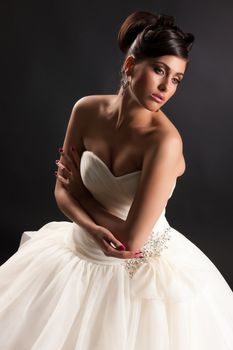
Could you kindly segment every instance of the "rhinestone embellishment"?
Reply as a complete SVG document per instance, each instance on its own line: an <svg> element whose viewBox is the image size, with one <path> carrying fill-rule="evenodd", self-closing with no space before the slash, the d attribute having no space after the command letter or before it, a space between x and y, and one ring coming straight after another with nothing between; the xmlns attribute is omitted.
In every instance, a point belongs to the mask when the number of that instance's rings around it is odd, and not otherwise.
<svg viewBox="0 0 233 350"><path fill-rule="evenodd" d="M123 265L128 273L130 278L134 278L133 277L138 268L143 264L148 263L148 259L151 257L160 256L163 250L169 247L165 244L171 239L171 227L169 226L162 231L152 231L152 232L148 239L143 246L141 250L143 254L143 258L139 258L125 259L123 263Z"/></svg>

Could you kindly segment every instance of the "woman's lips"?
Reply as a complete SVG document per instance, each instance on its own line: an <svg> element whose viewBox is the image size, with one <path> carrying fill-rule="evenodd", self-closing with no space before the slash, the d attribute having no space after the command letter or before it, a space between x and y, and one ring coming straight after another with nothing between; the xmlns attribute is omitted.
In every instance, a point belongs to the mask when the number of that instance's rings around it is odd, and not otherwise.
<svg viewBox="0 0 233 350"><path fill-rule="evenodd" d="M154 100L159 103L162 103L164 101L164 97L163 97L159 95L153 94L151 95Z"/></svg>

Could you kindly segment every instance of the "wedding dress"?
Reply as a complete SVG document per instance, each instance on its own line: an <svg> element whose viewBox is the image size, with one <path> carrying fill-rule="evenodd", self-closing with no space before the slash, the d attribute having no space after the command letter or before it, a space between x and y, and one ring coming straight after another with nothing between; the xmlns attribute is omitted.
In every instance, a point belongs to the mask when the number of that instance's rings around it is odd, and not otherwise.
<svg viewBox="0 0 233 350"><path fill-rule="evenodd" d="M204 253L181 233L169 225L165 215L165 207L143 248L145 258L123 259L106 256L87 231L75 223L69 222L49 222L37 231L24 234L18 251L0 267L0 349L5 350L233 350L233 292L219 271ZM81 156L80 171L84 184L97 200L113 214L121 218L126 219L139 180L140 170L121 176L114 176L104 162L94 152L86 150ZM175 182L170 198L175 188Z"/></svg>

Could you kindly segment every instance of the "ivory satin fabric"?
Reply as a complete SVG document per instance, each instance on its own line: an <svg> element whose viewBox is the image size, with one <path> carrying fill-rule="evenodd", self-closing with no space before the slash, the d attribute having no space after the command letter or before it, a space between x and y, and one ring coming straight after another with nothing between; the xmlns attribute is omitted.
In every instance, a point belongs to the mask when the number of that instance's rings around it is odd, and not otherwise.
<svg viewBox="0 0 233 350"><path fill-rule="evenodd" d="M220 272L204 253L181 233L170 226L165 216L166 206L153 229L156 238L148 237L150 255L146 261L135 266L135 260L128 266L134 270L133 276L129 275L125 260L105 256L88 232L73 222L49 222L37 231L24 234L18 251L0 267L0 350L233 350L233 292ZM103 161L90 151L85 151L82 155L80 166L81 175L85 185L97 200L113 214L125 219L130 208L139 178L140 171L117 177L113 175ZM161 241L163 234L168 228L170 237L165 242ZM158 253L153 256L153 248Z"/></svg>

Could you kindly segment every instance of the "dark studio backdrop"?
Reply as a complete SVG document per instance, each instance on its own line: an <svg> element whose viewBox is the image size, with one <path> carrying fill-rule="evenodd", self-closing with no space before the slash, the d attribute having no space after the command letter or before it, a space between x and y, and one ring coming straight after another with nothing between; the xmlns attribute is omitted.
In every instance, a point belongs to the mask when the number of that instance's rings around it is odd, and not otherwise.
<svg viewBox="0 0 233 350"><path fill-rule="evenodd" d="M47 222L68 220L58 209L54 197L55 173L55 160L59 156L58 149L62 144L73 104L82 96L96 94L114 94L119 86L120 72L123 56L117 46L117 33L122 22L132 11L143 10L163 13L175 16L178 24L183 30L193 32L196 38L190 57L191 62L186 75L175 96L163 109L178 129L183 139L186 164L186 172L178 180L172 197L168 202L166 215L169 223L193 242L213 261L233 289L233 267L232 246L233 242L232 207L233 189L232 184L233 174L232 153L233 147L232 50L233 29L232 25L233 5L231 1L155 1L98 1L94 2L80 1L2 1L1 3L1 92L1 220L0 253L1 263L7 260L17 249L23 231L37 230Z"/></svg>

